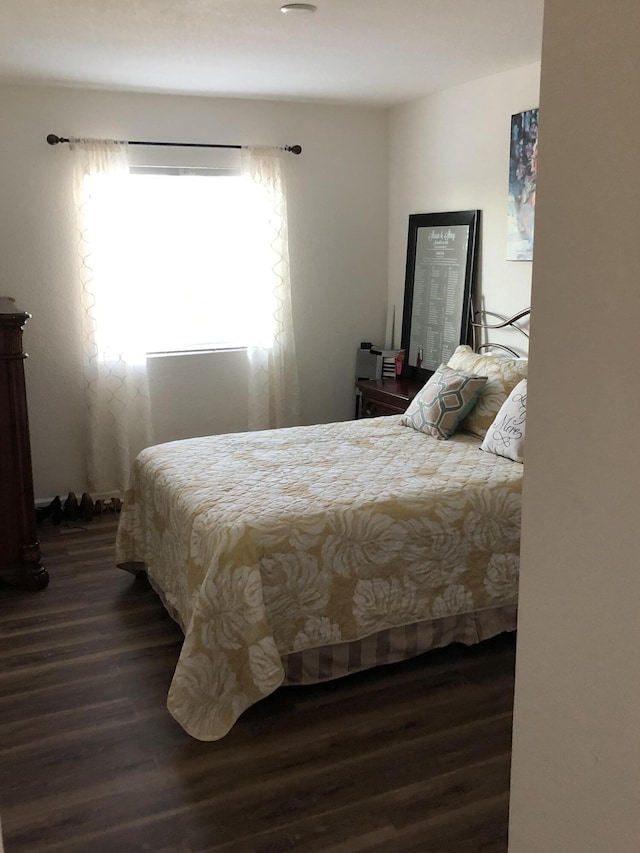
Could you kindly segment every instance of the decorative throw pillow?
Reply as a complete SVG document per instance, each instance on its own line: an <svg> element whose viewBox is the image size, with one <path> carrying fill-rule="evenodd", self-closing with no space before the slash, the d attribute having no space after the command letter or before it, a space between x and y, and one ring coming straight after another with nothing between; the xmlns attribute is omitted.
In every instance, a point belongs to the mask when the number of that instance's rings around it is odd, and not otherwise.
<svg viewBox="0 0 640 853"><path fill-rule="evenodd" d="M518 383L502 406L495 420L487 432L481 446L481 450L493 453L513 460L522 463L524 458L524 449L527 391L527 379Z"/></svg>
<svg viewBox="0 0 640 853"><path fill-rule="evenodd" d="M526 379L528 363L526 359L510 358L488 354L476 354L470 346L461 345L455 351L448 363L449 367L467 374L487 377L486 384L482 389L474 408L461 424L462 429L483 438L492 424L498 412L512 390L522 379Z"/></svg>
<svg viewBox="0 0 640 853"><path fill-rule="evenodd" d="M444 365L440 365L425 385L411 402L406 411L401 417L401 423L445 441L455 430L460 421L465 417L474 405L487 377L472 376Z"/></svg>

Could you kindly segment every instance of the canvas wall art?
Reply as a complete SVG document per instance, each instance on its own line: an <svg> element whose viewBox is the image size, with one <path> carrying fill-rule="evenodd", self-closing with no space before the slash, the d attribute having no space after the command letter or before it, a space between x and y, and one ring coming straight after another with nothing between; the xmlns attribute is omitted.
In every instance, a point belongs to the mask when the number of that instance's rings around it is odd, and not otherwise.
<svg viewBox="0 0 640 853"><path fill-rule="evenodd" d="M511 118L511 129L509 171L508 206L507 260L532 260L533 255L538 141L538 108L515 114Z"/></svg>

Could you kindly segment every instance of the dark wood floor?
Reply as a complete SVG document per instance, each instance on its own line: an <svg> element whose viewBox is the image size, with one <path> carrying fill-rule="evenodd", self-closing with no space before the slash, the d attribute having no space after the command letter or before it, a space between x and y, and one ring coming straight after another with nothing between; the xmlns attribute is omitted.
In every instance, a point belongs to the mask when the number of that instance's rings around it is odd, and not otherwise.
<svg viewBox="0 0 640 853"><path fill-rule="evenodd" d="M0 812L7 853L134 851L273 851L422 851L428 853L504 853L506 847L515 638L507 635L469 649L450 647L408 662L321 686L282 689L247 711L224 740L205 744L189 738L166 712L165 697L181 644L181 634L147 584L113 567L114 517L89 523L84 531L59 527L43 531L43 549L51 580L48 590L28 594L0 587Z"/></svg>

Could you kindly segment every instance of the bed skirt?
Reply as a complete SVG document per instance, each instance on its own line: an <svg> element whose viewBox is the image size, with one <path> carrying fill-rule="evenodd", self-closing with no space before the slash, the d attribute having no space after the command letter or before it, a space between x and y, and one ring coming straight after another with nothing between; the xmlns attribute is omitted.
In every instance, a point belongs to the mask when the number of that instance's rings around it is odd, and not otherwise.
<svg viewBox="0 0 640 853"><path fill-rule="evenodd" d="M466 645L472 645L502 633L515 631L517 622L517 605L510 605L456 616L450 616L399 627L394 627L355 641L330 645L287 654L282 660L285 671L285 685L313 684L339 678L377 666L394 663L414 657L430 650L446 646L456 642Z"/></svg>

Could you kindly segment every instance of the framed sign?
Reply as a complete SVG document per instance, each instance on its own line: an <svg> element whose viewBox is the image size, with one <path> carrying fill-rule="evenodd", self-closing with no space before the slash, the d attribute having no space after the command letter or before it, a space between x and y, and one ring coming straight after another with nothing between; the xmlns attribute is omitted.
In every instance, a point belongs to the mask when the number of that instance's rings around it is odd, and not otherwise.
<svg viewBox="0 0 640 853"><path fill-rule="evenodd" d="M401 347L404 351L404 363L403 374L426 381L441 363L446 363L458 345L469 342L471 330L472 304L476 268L480 210L445 213L409 215L409 223Z"/></svg>

